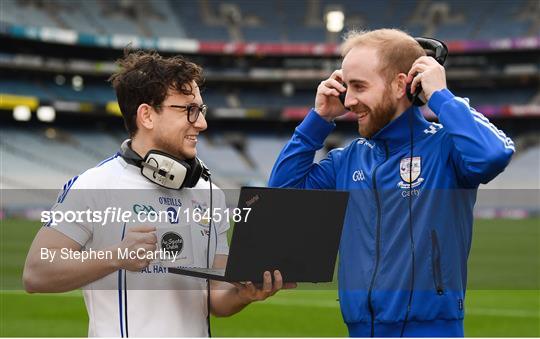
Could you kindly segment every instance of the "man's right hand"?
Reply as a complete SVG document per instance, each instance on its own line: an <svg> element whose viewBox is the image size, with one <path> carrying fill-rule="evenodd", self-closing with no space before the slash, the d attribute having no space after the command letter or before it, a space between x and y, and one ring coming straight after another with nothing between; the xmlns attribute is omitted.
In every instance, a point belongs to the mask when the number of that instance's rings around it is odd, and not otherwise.
<svg viewBox="0 0 540 339"><path fill-rule="evenodd" d="M342 83L342 70L335 70L329 78L321 82L318 87L315 100L315 110L320 116L328 121L331 121L340 116L345 114L347 111L339 99L340 94L346 91L346 89Z"/></svg>
<svg viewBox="0 0 540 339"><path fill-rule="evenodd" d="M150 251L152 252L156 251L157 239L155 232L156 228L151 226L139 226L128 229L124 238L118 246L118 250L123 253L127 250L128 253L146 253ZM144 259L140 259L135 256L135 259L127 258L123 259L117 258L117 265L119 269L125 269L131 271L139 271L148 266L153 259L148 257L147 259L145 254Z"/></svg>

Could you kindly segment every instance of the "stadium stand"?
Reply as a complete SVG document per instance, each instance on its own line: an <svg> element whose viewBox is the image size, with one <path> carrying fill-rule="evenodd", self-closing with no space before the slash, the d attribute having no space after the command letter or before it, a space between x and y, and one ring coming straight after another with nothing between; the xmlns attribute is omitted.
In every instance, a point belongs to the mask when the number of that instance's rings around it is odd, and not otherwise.
<svg viewBox="0 0 540 339"><path fill-rule="evenodd" d="M255 53L237 56L228 42L269 42L273 46L299 46L308 43L336 42L336 36L326 32L324 17L329 10L342 10L345 14L345 29L357 28L402 27L414 35L431 35L447 41L503 38L540 36L540 6L538 0L492 1L436 0L401 1L389 0L368 1L350 0L282 0L270 1L236 0L213 1L133 0L2 0L1 26L47 27L98 35L105 41L113 40L112 35L137 36L150 40L167 37L199 40L193 44L225 45L224 49L205 54L195 51L186 53L204 66L208 79L201 95L209 107L210 129L199 139L199 154L212 170L215 181L223 187L237 187L248 184L265 184L275 159L289 135L268 127L257 133L232 131L213 127L212 122L240 119L242 123L251 118L261 128L268 121L283 123L300 119L314 101L314 89L325 71L329 71L339 64L339 57L333 51L328 57L314 52L292 56L282 53L268 57ZM110 115L118 112L105 111L105 106L115 102L114 92L106 81L115 58L120 56L123 42L107 47L68 45L75 53L56 52L54 46L36 56L31 42L15 38L6 45L11 50L0 53L0 94L11 94L38 99L40 104L69 103L89 103L98 108L90 113L103 124L110 123ZM2 186L11 187L59 188L70 178L114 153L125 136L118 118L115 132L106 132L93 125L86 130L80 125L73 129L52 123L46 126L26 128L21 126L1 128ZM540 105L540 91L537 74L540 67L537 49L514 51L504 44L501 50L460 50L450 56L447 75L453 91L458 95L469 98L473 106L499 106L494 118L520 120L524 113L508 113L510 104L522 107ZM540 165L540 141L526 142L528 137L522 138L520 128L513 130L511 135L519 146L516 156L506 171L486 188L515 188L538 187L538 169ZM350 127L346 133L333 135L315 158L320 160L332 148L345 146L358 137ZM74 59L90 65L81 73L68 67ZM70 81L78 73L85 79L83 85L75 88ZM538 111L533 111L525 117L533 125ZM47 68L50 61L60 63L64 68ZM288 107L301 113L290 116L284 113ZM11 116L13 107L4 108L5 116ZM231 116L216 114L216 109L223 109ZM30 66L23 67L20 60L30 60ZM82 111L66 112L75 118ZM34 58L42 58L40 63L32 64ZM51 159L70 159L56 162ZM55 81L59 75L64 80Z"/></svg>
<svg viewBox="0 0 540 339"><path fill-rule="evenodd" d="M219 108L248 108L281 109L285 107L303 107L312 105L313 97L313 90L299 90L290 95L283 94L280 88L266 88L259 86L242 87L231 89L224 89L207 86L202 93L203 99L212 109ZM56 100L86 102L101 104L116 100L114 92L106 82L102 84L87 84L80 90L75 90L70 84L58 85L51 81L41 80L9 80L1 79L0 84L0 93L33 96L48 101ZM538 93L537 87L509 88L492 87L490 88L457 88L453 91L458 95L469 98L473 105L494 105L517 104L528 104L533 103ZM262 91L265 95L261 96Z"/></svg>
<svg viewBox="0 0 540 339"><path fill-rule="evenodd" d="M354 28L406 27L411 34L433 36L448 40L473 39L486 39L540 35L540 6L536 0L492 1L466 1L462 0L444 1L422 0L411 6L411 2L383 0L375 1L357 1L353 0L261 1L236 0L220 1L201 0L195 1L152 0L148 1L124 0L101 1L97 0L78 1L60 0L49 1L36 0L2 0L3 10L2 21L13 24L42 27L53 27L93 34L113 34L136 35L147 37L165 37L190 38L208 41L319 42L336 37L327 33L323 26L325 14L330 10L339 9L346 13L345 29Z"/></svg>
<svg viewBox="0 0 540 339"><path fill-rule="evenodd" d="M448 41L465 39L540 36L540 6L533 0L467 2L462 0L444 1L425 0L412 2L384 0L376 1L335 0L261 1L238 0L216 1L204 0L188 1L151 0L147 1L121 0L104 1L98 0L79 1L65 0L44 1L40 0L3 0L1 21L8 24L53 27L95 34L120 34L135 35L152 39L159 37L194 38L205 42L212 41L287 42L295 44L303 42L323 43L329 36L324 27L324 13L338 8L346 13L345 28L372 28L393 26L404 27L414 35L432 35ZM203 95L211 110L215 108L281 110L286 107L309 107L312 102L312 86L304 86L286 95L276 78L294 69L263 66L259 69L257 57L249 61L241 60L219 64L223 58L217 56L203 61L210 82L219 77L222 84L207 86ZM528 75L537 73L540 68L539 61L516 61L516 66L510 62L486 58L479 64L461 66L455 64L453 54L449 61L448 78L456 94L470 98L473 105L531 105L540 101L540 91L536 82L519 80L520 72L511 75L510 68L527 69ZM57 101L78 102L106 105L115 101L114 93L105 80L106 73L100 70L99 77L95 74L85 78L84 87L75 89L68 83L56 84L51 77L26 73L3 77L0 81L0 93L35 97L46 103ZM274 74L271 85L254 76L255 67L264 72L266 81ZM4 54L4 58L17 67L20 55ZM514 77L514 82L506 82L504 88L497 81L506 75ZM222 85L228 79L244 81L233 86ZM475 78L476 83L464 85L464 76ZM101 66L101 61L96 61L93 66L96 73ZM316 83L319 79L312 75L306 82ZM281 116L281 112L271 112L273 118ZM302 81L292 76L286 80ZM491 78L483 81L477 79L484 76ZM27 70L40 69L41 64ZM323 69L318 64L311 69ZM32 59L32 55L22 55L28 59Z"/></svg>
<svg viewBox="0 0 540 339"><path fill-rule="evenodd" d="M457 95L469 98L472 105L494 105L517 104L527 104L532 102L533 98L536 93L536 89L534 87L524 88L502 88L499 87L495 88L489 88L479 89L475 88L459 89L452 90Z"/></svg>
<svg viewBox="0 0 540 339"><path fill-rule="evenodd" d="M258 136L252 136L248 137L247 147L246 152L250 158L254 160L259 171L263 176L264 178L268 178L269 176L275 160L279 154L284 144L288 139L284 137L278 137L271 135L260 135Z"/></svg>
<svg viewBox="0 0 540 339"><path fill-rule="evenodd" d="M47 8L41 6L41 4L45 5L47 2L21 1L10 0L8 1L2 1L2 12L1 21L9 23L36 27L59 27L59 25L52 20L48 12L49 12Z"/></svg>
<svg viewBox="0 0 540 339"><path fill-rule="evenodd" d="M0 132L2 134L0 154L2 158L2 183L11 188L40 188L57 189L72 177L79 174L115 153L124 136L122 132L114 134L103 132L75 130L68 131L56 129L54 133L50 130L38 130L8 129L2 128ZM225 188L235 188L243 185L266 184L273 165L288 137L274 134L240 134L244 144L244 149L233 146L226 133L206 133L199 139L198 150L199 155L211 169L215 181ZM523 140L528 136L517 138L518 152L506 170L498 178L482 188L491 189L540 189L540 174L536 170L540 165L540 142L537 135L533 135L526 144ZM345 147L359 137L353 134L338 134L328 139L325 147L316 154L316 161L325 157L327 152L336 147ZM69 161L58 161L58 159L69 159Z"/></svg>
<svg viewBox="0 0 540 339"><path fill-rule="evenodd" d="M156 36L181 38L186 36L184 30L173 13L170 3L164 0L136 1L132 0L115 1L102 1L96 0L80 1L58 0L51 1L33 0L2 0L3 11L2 20L8 23L33 27L53 27L63 29L69 29L85 33L96 34L115 34L138 35L149 37Z"/></svg>
<svg viewBox="0 0 540 339"><path fill-rule="evenodd" d="M116 99L112 88L106 85L87 84L81 90L76 90L69 84L57 85L52 80L48 81L44 79L26 80L8 80L2 79L0 82L0 93L32 96L49 101L57 100L70 101L77 101L97 103L104 103Z"/></svg>
<svg viewBox="0 0 540 339"><path fill-rule="evenodd" d="M540 145L537 145L528 149L518 153L509 166L501 175L488 185L489 188L512 189L540 189L540 173L534 169L539 169L540 163Z"/></svg>
<svg viewBox="0 0 540 339"><path fill-rule="evenodd" d="M6 181L19 188L29 188L58 189L70 178L80 173L83 169L92 167L99 161L90 154L78 151L73 144L47 139L44 133L35 133L17 129L2 129L1 149L2 159L2 182Z"/></svg>
<svg viewBox="0 0 540 339"><path fill-rule="evenodd" d="M0 132L2 136L0 143L0 156L2 160L2 170L0 182L10 188L25 188L58 189L71 178L87 169L95 166L118 151L120 143L126 137L124 133L113 134L99 131L63 130L56 128L41 129L1 128ZM252 160L253 152L244 152L234 148L227 139L226 135L213 134L199 138L198 151L199 155L212 170L214 180L226 188L231 188L249 184L265 184L272 166L270 157L278 154L277 144L273 138L269 137L266 141L275 148L273 153L258 153ZM267 158L259 163L261 156Z"/></svg>
<svg viewBox="0 0 540 339"><path fill-rule="evenodd" d="M170 4L172 12L177 16L177 21L180 22L185 23L185 26L187 37L195 39L213 41L226 41L230 40L229 32L222 20L217 19L216 15L210 9L206 1L201 1L197 2L193 1L172 1Z"/></svg>

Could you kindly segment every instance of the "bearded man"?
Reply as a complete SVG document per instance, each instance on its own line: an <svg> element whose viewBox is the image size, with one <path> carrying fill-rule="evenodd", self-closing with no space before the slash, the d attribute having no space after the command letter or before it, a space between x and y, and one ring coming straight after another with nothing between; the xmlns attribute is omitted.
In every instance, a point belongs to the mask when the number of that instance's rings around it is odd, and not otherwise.
<svg viewBox="0 0 540 339"><path fill-rule="evenodd" d="M365 337L400 336L464 336L463 324L468 255L471 245L474 204L478 186L491 180L506 167L514 151L513 142L478 112L471 108L467 100L454 96L447 88L444 67L426 53L416 40L402 31L390 28L366 32L350 32L342 47L342 69L335 72L318 86L314 107L297 128L275 163L269 182L269 186L314 189L333 189L350 191L350 197L340 245L339 266L339 297L342 314L351 336ZM313 163L315 153L336 125L332 121L348 111L356 115L360 137L346 147L333 150L320 163ZM406 92L409 83L412 94L420 84L429 107L437 116L440 124L426 121L419 108L413 105ZM344 106L338 97L346 92Z"/></svg>

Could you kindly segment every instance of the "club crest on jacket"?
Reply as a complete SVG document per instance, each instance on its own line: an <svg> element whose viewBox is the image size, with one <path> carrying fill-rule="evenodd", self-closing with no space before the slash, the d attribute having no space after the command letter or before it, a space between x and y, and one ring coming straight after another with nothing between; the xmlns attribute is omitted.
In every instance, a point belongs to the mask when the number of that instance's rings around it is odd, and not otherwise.
<svg viewBox="0 0 540 339"><path fill-rule="evenodd" d="M411 157L407 157L400 160L400 176L402 180L398 183L398 187L405 189L405 188L409 188L410 185L413 188L419 186L425 179L420 177L421 171L421 157L417 156L418 157L412 157L412 176L411 173Z"/></svg>

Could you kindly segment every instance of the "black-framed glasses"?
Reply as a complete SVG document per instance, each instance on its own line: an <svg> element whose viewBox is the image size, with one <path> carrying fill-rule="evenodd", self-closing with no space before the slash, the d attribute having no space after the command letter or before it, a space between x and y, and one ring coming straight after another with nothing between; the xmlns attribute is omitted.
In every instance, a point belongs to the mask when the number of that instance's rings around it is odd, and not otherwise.
<svg viewBox="0 0 540 339"><path fill-rule="evenodd" d="M187 116L188 122L192 123L192 124L196 122L199 116L199 114L202 114L204 118L205 117L207 112L208 107L204 104L200 105L193 103L186 105L157 105L157 107L168 107L173 108L184 109L186 110L188 114Z"/></svg>

